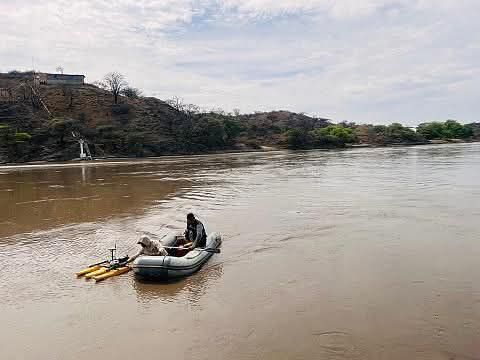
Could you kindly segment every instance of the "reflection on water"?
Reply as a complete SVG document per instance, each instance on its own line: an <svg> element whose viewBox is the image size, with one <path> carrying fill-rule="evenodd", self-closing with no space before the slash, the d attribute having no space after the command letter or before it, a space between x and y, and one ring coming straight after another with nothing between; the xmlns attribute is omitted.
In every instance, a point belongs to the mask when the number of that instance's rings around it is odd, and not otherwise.
<svg viewBox="0 0 480 360"><path fill-rule="evenodd" d="M180 196L188 200L214 200L212 206L221 205L221 191L217 192L216 187L221 186L221 178L238 168L253 164L242 159L230 160L220 156L214 159L202 158L202 167L195 167L195 160L188 161L184 159L170 160L123 162L100 164L52 166L43 167L29 166L5 167L5 171L0 174L0 203L8 205L0 208L0 238L22 232L43 229L48 229L68 224L95 221L113 216L126 215L141 215L149 206L170 201ZM211 190L208 184L215 185Z"/></svg>
<svg viewBox="0 0 480 360"><path fill-rule="evenodd" d="M134 288L137 294L137 298L139 302L150 302L155 299L166 301L186 301L189 305L194 306L199 303L200 298L207 292L208 288L214 286L222 274L222 263L215 265L206 265L200 272L193 276L185 279L172 281L168 283L145 279L137 278L134 284Z"/></svg>
<svg viewBox="0 0 480 360"><path fill-rule="evenodd" d="M0 167L0 302L2 359L90 359L95 357L136 356L159 357L209 359L471 359L480 358L477 336L480 332L479 233L477 223L480 212L480 146L475 144L399 148L235 154L70 164ZM191 211L201 215L209 230L223 233L222 254L214 255L201 271L191 277L173 283L161 284L138 281L131 273L96 284L74 277L73 273L108 256L108 249L116 244L121 256L135 252L139 236L144 233L160 237L170 231L183 231L186 213Z"/></svg>
<svg viewBox="0 0 480 360"><path fill-rule="evenodd" d="M0 215L5 224L0 230L0 237L17 233L41 229L47 229L67 224L94 221L111 216L125 214L141 214L146 206L151 202L159 198L168 198L187 185L187 181L161 181L161 172L157 181L151 181L148 174L125 176L115 167L105 167L84 166L57 170L47 168L31 171L9 172L0 177L0 196L1 203L9 206L0 208Z"/></svg>

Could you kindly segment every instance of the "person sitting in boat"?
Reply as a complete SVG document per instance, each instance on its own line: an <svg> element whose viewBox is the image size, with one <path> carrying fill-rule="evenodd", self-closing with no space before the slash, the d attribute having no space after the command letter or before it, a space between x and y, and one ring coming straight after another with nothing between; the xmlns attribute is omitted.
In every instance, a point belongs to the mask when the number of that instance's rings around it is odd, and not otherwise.
<svg viewBox="0 0 480 360"><path fill-rule="evenodd" d="M155 256L165 256L169 255L166 250L160 242L156 242L152 240L147 236L143 235L140 239L137 244L140 244L142 248L138 252L138 253L131 257L128 261L129 263L134 261L137 258L142 255Z"/></svg>
<svg viewBox="0 0 480 360"><path fill-rule="evenodd" d="M185 243L183 246L184 247L191 250L197 247L206 247L206 241L207 237L204 225L200 221L196 219L193 213L189 213L187 216L187 227L184 233L186 245Z"/></svg>

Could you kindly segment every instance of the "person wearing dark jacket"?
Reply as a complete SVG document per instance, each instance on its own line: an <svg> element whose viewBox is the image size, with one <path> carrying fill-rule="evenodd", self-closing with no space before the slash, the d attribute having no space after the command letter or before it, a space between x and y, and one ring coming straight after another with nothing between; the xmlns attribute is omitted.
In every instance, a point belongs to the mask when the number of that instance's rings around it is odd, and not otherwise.
<svg viewBox="0 0 480 360"><path fill-rule="evenodd" d="M193 213L189 213L187 216L187 227L184 233L186 243L185 247L189 249L193 249L197 247L205 247L206 243L207 237L204 225L200 221L196 219Z"/></svg>

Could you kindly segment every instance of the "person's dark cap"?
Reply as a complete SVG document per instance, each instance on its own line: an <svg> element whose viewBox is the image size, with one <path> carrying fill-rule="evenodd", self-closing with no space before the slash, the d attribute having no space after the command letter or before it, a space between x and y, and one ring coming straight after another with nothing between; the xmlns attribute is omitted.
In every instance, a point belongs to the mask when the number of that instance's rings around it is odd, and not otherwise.
<svg viewBox="0 0 480 360"><path fill-rule="evenodd" d="M188 213L187 215L187 219L195 219L195 217L193 213Z"/></svg>

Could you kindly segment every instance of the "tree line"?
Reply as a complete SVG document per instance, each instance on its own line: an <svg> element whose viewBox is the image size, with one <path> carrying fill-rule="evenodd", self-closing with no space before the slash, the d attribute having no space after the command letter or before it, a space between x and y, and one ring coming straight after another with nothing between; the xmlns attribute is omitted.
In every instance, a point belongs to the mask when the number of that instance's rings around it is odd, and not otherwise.
<svg viewBox="0 0 480 360"><path fill-rule="evenodd" d="M420 124L414 129L410 128L398 123L393 123L389 125L367 125L345 124L330 125L323 128L310 130L300 129L290 129L286 133L288 147L292 149L326 147L344 147L348 144L392 145L397 144L417 144L426 143L431 140L468 139L472 139L474 135L474 130L472 125L463 125L454 120L448 120L444 122L428 122Z"/></svg>

